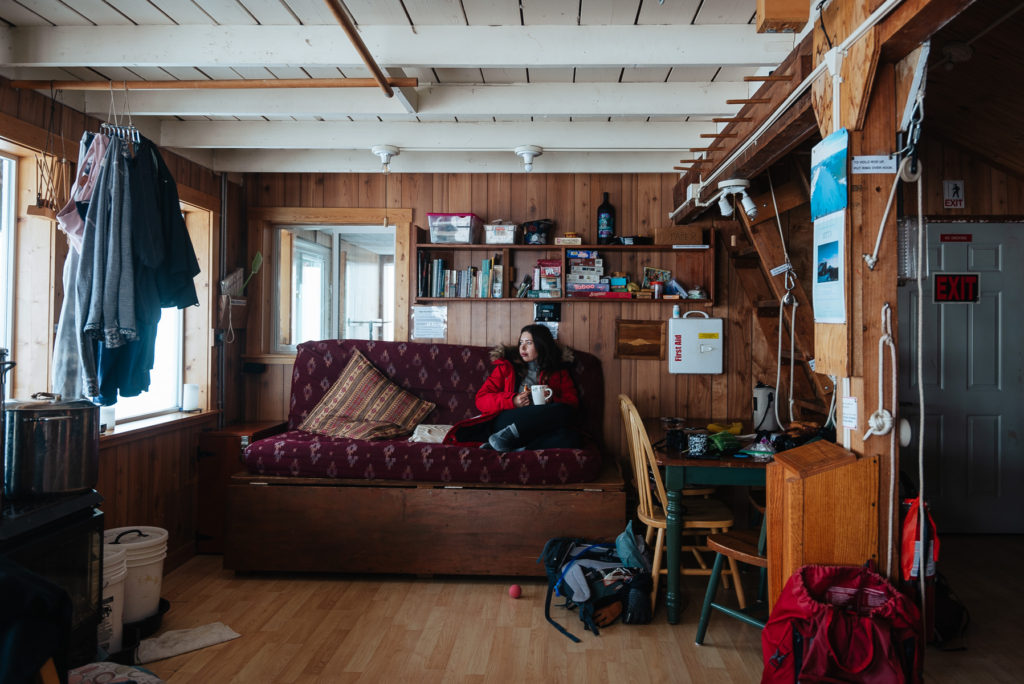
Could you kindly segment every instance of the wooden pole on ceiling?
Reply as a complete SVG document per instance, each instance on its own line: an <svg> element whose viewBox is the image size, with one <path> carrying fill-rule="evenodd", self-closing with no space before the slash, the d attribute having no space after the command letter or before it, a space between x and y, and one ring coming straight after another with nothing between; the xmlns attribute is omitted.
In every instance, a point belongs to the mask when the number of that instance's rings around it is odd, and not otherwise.
<svg viewBox="0 0 1024 684"><path fill-rule="evenodd" d="M384 74L373 58L359 34L349 15L348 9L341 0L325 0L326 4L342 27L354 47L378 84L382 89L387 97L393 97L394 93Z"/></svg>
<svg viewBox="0 0 1024 684"><path fill-rule="evenodd" d="M13 88L40 90L44 89L85 91L100 90L188 90L223 89L269 89L292 88L355 88L378 87L377 81L372 78L330 78L326 79L238 79L204 80L130 81L66 81L20 80L10 81ZM388 78L386 82L395 87L417 87L418 78Z"/></svg>

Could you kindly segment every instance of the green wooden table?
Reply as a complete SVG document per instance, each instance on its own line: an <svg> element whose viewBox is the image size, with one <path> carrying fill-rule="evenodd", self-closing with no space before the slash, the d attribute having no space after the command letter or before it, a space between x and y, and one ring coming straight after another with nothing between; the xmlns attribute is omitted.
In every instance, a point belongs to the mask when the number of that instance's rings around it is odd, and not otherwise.
<svg viewBox="0 0 1024 684"><path fill-rule="evenodd" d="M684 506L682 492L684 487L690 485L731 485L764 486L766 481L766 462L746 458L726 457L710 459L689 457L660 448L655 451L657 463L665 469L664 481L668 498L666 542L667 606L668 623L678 624L682 605L680 586L680 542ZM653 444L658 438L659 426L645 421Z"/></svg>

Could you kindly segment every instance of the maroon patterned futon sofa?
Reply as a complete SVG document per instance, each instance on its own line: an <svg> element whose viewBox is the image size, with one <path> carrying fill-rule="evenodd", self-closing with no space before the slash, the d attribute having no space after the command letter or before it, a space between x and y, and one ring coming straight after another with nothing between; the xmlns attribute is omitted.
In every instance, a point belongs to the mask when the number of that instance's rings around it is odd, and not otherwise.
<svg viewBox="0 0 1024 684"><path fill-rule="evenodd" d="M461 445L412 442L405 438L372 441L329 437L299 430L299 426L330 388L356 349L390 380L408 392L436 406L421 422L449 425L476 414L475 393L491 370L490 347L358 340L328 340L299 344L293 371L287 430L248 445L242 458L247 471L234 476L229 486L224 567L240 571L292 571L439 574L544 575L544 568L535 561L547 539L562 535L612 540L625 527L625 486L613 457L602 453L600 442L604 417L604 389L600 361L591 354L575 351L569 369L580 397L579 428L585 436L585 448L532 450L504 453Z"/></svg>

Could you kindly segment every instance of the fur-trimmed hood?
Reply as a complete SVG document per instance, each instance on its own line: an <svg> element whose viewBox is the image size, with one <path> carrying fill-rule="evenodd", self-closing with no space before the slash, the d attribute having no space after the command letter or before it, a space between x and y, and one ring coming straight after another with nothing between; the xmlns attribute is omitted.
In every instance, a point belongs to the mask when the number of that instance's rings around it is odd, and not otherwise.
<svg viewBox="0 0 1024 684"><path fill-rule="evenodd" d="M503 344L493 346L489 353L492 362L502 359L510 362L515 366L520 366L524 365L518 351L518 346ZM573 350L565 345L555 342L561 353L560 361L563 366L567 366L572 364L575 358Z"/></svg>

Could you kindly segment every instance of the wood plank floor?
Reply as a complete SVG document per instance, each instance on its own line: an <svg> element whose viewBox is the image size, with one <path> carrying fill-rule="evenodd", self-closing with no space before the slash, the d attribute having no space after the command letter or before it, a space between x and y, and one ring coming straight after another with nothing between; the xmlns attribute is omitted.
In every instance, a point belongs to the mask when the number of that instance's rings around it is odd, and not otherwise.
<svg viewBox="0 0 1024 684"><path fill-rule="evenodd" d="M258 574L238 575L221 569L221 556L198 556L166 576L162 593L173 605L163 622L163 629L180 629L221 621L243 635L239 639L145 666L170 683L201 682L503 682L758 682L761 676L760 631L719 614L713 617L705 646L693 644L704 578L684 577L689 604L679 625L667 625L662 606L651 625L639 626L615 624L595 636L584 631L575 613L553 606L554 617L583 640L575 645L545 622L543 615L545 584L539 580L523 580L523 597L515 601L506 595L510 580L487 578L420 578ZM1024 602L1014 583L1024 556L1024 537L950 537L943 540L941 569L971 611L968 650L957 652L926 651L926 682L1019 682L1024 671Z"/></svg>

